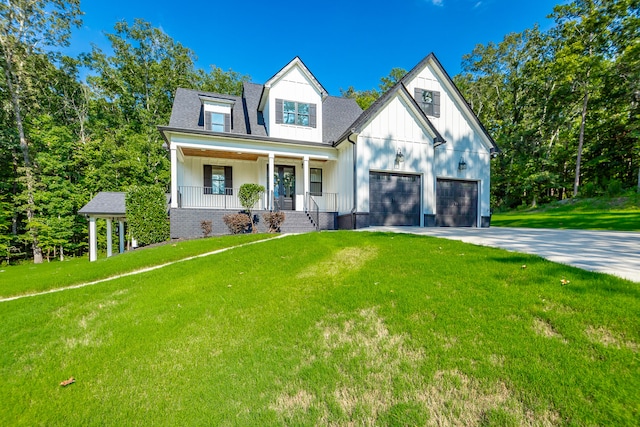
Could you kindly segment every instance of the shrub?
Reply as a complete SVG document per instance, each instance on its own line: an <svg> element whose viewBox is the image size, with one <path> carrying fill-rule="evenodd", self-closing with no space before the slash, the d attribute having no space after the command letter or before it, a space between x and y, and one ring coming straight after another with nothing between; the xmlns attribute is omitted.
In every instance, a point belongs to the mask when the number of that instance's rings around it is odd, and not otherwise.
<svg viewBox="0 0 640 427"><path fill-rule="evenodd" d="M248 215L251 221L251 226L253 232L257 232L256 228L254 225L252 211L255 205L260 199L265 190L264 186L257 184L246 183L241 186L239 190L238 197L242 206L246 209Z"/></svg>
<svg viewBox="0 0 640 427"><path fill-rule="evenodd" d="M620 195L622 192L622 182L616 179L612 179L609 183L607 187L607 194L612 197Z"/></svg>
<svg viewBox="0 0 640 427"><path fill-rule="evenodd" d="M207 238L212 231L212 221L208 220L204 220L202 221L201 222L201 227L203 231L203 236Z"/></svg>
<svg viewBox="0 0 640 427"><path fill-rule="evenodd" d="M166 197L162 188L150 186L135 186L130 188L126 195L125 201L127 221L129 229L130 235L137 240L138 244L142 246L169 240L169 226Z"/></svg>
<svg viewBox="0 0 640 427"><path fill-rule="evenodd" d="M583 196L588 198L595 197L598 193L598 189L595 183L589 182L582 186L582 188L581 192Z"/></svg>
<svg viewBox="0 0 640 427"><path fill-rule="evenodd" d="M238 234L247 232L250 228L252 224L251 218L246 214L240 213L235 214L228 214L223 216L223 222L227 225L229 229L232 234Z"/></svg>
<svg viewBox="0 0 640 427"><path fill-rule="evenodd" d="M285 213L280 211L281 212L269 212L262 215L264 220L268 227L268 232L271 233L280 232L280 228L285 219Z"/></svg>

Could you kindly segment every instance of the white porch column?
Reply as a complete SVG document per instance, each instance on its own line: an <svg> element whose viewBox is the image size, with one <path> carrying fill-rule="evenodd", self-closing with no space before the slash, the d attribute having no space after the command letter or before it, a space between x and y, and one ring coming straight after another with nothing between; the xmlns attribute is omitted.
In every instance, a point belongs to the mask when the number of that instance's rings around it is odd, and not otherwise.
<svg viewBox="0 0 640 427"><path fill-rule="evenodd" d="M119 224L119 253L124 253L125 246L124 233L124 221L120 219Z"/></svg>
<svg viewBox="0 0 640 427"><path fill-rule="evenodd" d="M268 157L269 161L268 170L267 186L268 190L268 210L273 210L274 206L274 166L274 160L275 156L274 153L269 153Z"/></svg>
<svg viewBox="0 0 640 427"><path fill-rule="evenodd" d="M306 211L309 208L308 203L308 197L310 190L310 185L309 162L309 156L303 156L303 173L304 174L303 181L304 203L304 207Z"/></svg>
<svg viewBox="0 0 640 427"><path fill-rule="evenodd" d="M113 255L112 244L112 219L107 217L106 222L107 243L107 257L111 257Z"/></svg>
<svg viewBox="0 0 640 427"><path fill-rule="evenodd" d="M97 238L96 234L97 230L96 225L96 218L92 216L89 219L89 259L91 262L96 261L97 257Z"/></svg>
<svg viewBox="0 0 640 427"><path fill-rule="evenodd" d="M177 152L177 148L171 144L170 154L171 170L171 208L178 208L178 186L177 171L178 163Z"/></svg>

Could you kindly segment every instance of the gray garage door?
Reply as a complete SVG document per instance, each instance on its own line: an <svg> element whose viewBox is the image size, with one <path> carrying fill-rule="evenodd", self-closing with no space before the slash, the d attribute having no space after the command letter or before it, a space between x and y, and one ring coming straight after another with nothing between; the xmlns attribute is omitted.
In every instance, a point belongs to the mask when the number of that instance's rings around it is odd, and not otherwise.
<svg viewBox="0 0 640 427"><path fill-rule="evenodd" d="M465 181L437 179L436 201L437 205L436 212L436 226L463 227L473 227L477 226L478 193L478 183L474 181Z"/></svg>
<svg viewBox="0 0 640 427"><path fill-rule="evenodd" d="M370 192L370 215L369 220L371 225L393 225L420 226L420 211L421 189L420 176L403 174L374 172L370 172L369 188Z"/></svg>

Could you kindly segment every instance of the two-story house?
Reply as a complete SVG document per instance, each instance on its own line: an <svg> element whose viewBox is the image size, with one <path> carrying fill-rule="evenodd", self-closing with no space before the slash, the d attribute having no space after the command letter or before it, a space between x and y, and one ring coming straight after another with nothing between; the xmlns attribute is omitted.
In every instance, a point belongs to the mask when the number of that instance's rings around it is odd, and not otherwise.
<svg viewBox="0 0 640 427"><path fill-rule="evenodd" d="M242 209L237 197L238 189L244 183L262 184L266 190L256 209L260 211L283 210L287 215L283 231L303 223L322 229L348 229L379 225L438 226L489 226L490 159L497 147L435 56L431 53L364 112L354 100L330 95L300 59L296 57L264 84L245 83L241 97L179 88L176 93L169 125L158 127L171 151L171 238L202 237L201 221L212 221L215 235L228 232L221 216Z"/></svg>

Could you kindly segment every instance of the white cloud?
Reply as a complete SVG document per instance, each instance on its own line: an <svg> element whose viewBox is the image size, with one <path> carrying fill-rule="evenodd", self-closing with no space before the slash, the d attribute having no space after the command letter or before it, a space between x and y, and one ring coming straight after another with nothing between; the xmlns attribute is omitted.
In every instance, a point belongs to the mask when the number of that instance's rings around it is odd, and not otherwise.
<svg viewBox="0 0 640 427"><path fill-rule="evenodd" d="M443 1L445 0L431 0L431 3L435 6L443 6Z"/></svg>

